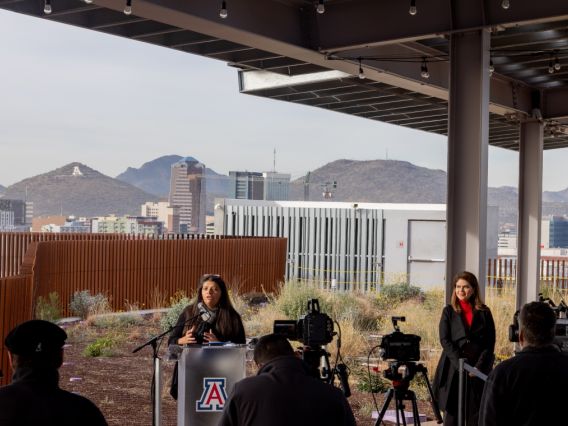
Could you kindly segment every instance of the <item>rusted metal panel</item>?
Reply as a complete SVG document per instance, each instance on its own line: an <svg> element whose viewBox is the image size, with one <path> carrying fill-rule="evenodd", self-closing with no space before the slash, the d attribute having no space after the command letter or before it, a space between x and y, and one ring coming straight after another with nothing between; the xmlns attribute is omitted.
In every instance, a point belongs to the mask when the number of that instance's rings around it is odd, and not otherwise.
<svg viewBox="0 0 568 426"><path fill-rule="evenodd" d="M10 277L6 278L0 278L0 368L3 374L0 380L0 386L10 383L12 371L9 365L7 351L4 345L5 338L11 329L20 323L33 318L32 309L32 284L31 277Z"/></svg>
<svg viewBox="0 0 568 426"><path fill-rule="evenodd" d="M276 291L284 276L286 253L286 240L279 238L247 238L243 239L182 239L178 240L66 241L45 241L37 243L32 275L35 295L47 297L50 292L57 292L66 311L74 291L89 290L91 294L102 293L109 297L112 308L116 310L125 309L125 303L152 306L152 295L158 290L166 299L181 291L191 295L196 288L199 277L207 273L218 273L224 278L235 293L245 293L259 291Z"/></svg>

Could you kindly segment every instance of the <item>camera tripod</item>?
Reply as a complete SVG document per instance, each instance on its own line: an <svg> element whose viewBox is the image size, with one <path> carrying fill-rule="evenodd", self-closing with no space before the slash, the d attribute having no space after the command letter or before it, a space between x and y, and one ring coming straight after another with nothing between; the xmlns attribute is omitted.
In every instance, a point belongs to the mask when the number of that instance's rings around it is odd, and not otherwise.
<svg viewBox="0 0 568 426"><path fill-rule="evenodd" d="M416 426L420 426L420 422L416 396L414 392L409 389L410 383L417 371L422 374L428 389L434 414L438 423L442 423L442 418L435 400L431 386L427 376L427 370L425 366L411 362L404 363L394 362L390 365L390 369L385 371L385 377L391 380L393 386L387 391L385 400L378 416L375 426L379 426L382 421L390 403L393 398L395 399L396 425L400 425L407 426L404 410L405 406L403 401L410 401L412 405L413 423ZM406 370L404 374L398 372L402 369Z"/></svg>

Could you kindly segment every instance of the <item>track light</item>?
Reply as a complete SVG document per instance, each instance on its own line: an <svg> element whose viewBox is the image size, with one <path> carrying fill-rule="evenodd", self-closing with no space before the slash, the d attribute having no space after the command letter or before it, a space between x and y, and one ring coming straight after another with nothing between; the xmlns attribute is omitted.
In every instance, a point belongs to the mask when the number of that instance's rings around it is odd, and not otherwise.
<svg viewBox="0 0 568 426"><path fill-rule="evenodd" d="M554 65L552 58L549 61L548 69L548 73L550 74L554 73L555 70Z"/></svg>
<svg viewBox="0 0 568 426"><path fill-rule="evenodd" d="M88 4L92 4L93 2L93 0L83 0L84 2L84 3Z"/></svg>
<svg viewBox="0 0 568 426"><path fill-rule="evenodd" d="M319 0L318 3L316 10L318 14L322 14L326 11L325 10L324 0Z"/></svg>
<svg viewBox="0 0 568 426"><path fill-rule="evenodd" d="M558 56L556 54L554 61L554 69L555 71L559 71L561 68L561 64L560 64Z"/></svg>
<svg viewBox="0 0 568 426"><path fill-rule="evenodd" d="M52 11L51 0L45 0L44 2L44 6L43 13L47 15L52 13Z"/></svg>
<svg viewBox="0 0 568 426"><path fill-rule="evenodd" d="M421 67L421 77L425 79L427 79L431 76L430 75L428 68L426 59L423 59L423 61Z"/></svg>
<svg viewBox="0 0 568 426"><path fill-rule="evenodd" d="M365 79L365 75L363 70L362 67L361 58L358 58L359 64L359 72L358 76L361 80Z"/></svg>
<svg viewBox="0 0 568 426"><path fill-rule="evenodd" d="M220 7L219 14L220 18L225 19L228 17L228 12L225 0L223 0L221 4L221 9Z"/></svg>
<svg viewBox="0 0 568 426"><path fill-rule="evenodd" d="M489 69L489 75L491 76L493 74L495 70L494 65L492 60L490 60Z"/></svg>
<svg viewBox="0 0 568 426"><path fill-rule="evenodd" d="M416 0L411 0L410 3L409 14L413 16L415 16L417 13Z"/></svg>
<svg viewBox="0 0 568 426"><path fill-rule="evenodd" d="M132 13L132 0L126 0L126 3L123 12L126 15L131 15Z"/></svg>
<svg viewBox="0 0 568 426"><path fill-rule="evenodd" d="M508 10L510 7L510 1L508 0L502 0L501 5L502 8L506 10Z"/></svg>

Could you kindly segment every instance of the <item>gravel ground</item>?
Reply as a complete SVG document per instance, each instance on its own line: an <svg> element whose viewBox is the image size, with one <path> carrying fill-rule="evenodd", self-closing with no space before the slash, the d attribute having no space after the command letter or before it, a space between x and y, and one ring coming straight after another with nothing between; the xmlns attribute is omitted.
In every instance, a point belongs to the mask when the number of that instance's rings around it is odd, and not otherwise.
<svg viewBox="0 0 568 426"><path fill-rule="evenodd" d="M136 425L152 425L150 390L152 375L152 350L148 347L132 355L132 350L159 332L159 327L156 321L150 319L134 326L100 328L82 324L68 325L69 344L65 349L65 362L60 371L62 388L86 396L98 405L108 421L109 425L123 426ZM173 426L177 424L176 403L168 394L173 367L173 362L163 361L162 426ZM373 406L372 398L369 393L362 393L354 390L349 400L359 425L366 426L374 425L374 420L370 419L370 412ZM83 354L84 348L98 338L111 334L119 343L111 349L111 356L88 357ZM427 403L419 401L419 410L431 416L431 409ZM383 395L377 395L377 403L380 408L383 401ZM249 364L247 374L254 374L255 368ZM165 358L165 346L160 351L160 356Z"/></svg>

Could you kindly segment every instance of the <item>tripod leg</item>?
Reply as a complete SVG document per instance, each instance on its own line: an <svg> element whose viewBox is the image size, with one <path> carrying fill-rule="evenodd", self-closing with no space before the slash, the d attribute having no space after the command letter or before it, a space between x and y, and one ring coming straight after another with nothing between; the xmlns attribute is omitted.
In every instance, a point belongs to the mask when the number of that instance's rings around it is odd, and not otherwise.
<svg viewBox="0 0 568 426"><path fill-rule="evenodd" d="M407 426L405 413L404 411L405 407L404 405L402 396L395 393L396 409L397 422L397 426L399 426L399 412L401 417L403 426Z"/></svg>
<svg viewBox="0 0 568 426"><path fill-rule="evenodd" d="M376 422L374 426L379 426L382 421L387 410L394 393L394 389L390 388L387 393L386 397L380 412Z"/></svg>
<svg viewBox="0 0 568 426"><path fill-rule="evenodd" d="M413 419L413 421L415 426L421 426L419 413L417 403L416 397L414 393L412 395Z"/></svg>

